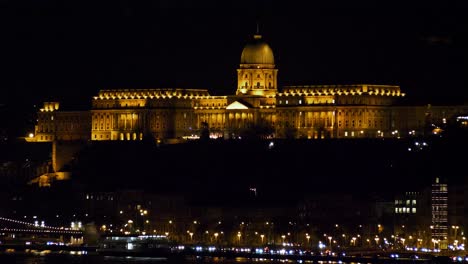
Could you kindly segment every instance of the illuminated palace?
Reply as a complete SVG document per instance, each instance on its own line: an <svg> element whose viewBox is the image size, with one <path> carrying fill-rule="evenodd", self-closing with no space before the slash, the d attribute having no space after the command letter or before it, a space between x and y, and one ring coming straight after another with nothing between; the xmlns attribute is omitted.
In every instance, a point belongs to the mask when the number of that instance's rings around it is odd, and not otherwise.
<svg viewBox="0 0 468 264"><path fill-rule="evenodd" d="M183 89L175 88L153 89L128 89L102 90L92 99L92 109L87 111L62 111L58 102L46 102L38 114L38 122L34 131L27 140L40 142L58 140L141 140L148 136L163 140L195 138L201 135L202 130L209 131L210 137L234 138L253 131L265 131L262 136L280 138L290 137L315 139L332 138L353 138L404 137L410 135L420 135L426 132L428 124L435 128L453 116L467 113L468 106L402 106L398 101L405 96L398 85L376 85L372 84L287 86L280 88L277 81L278 70L275 66L273 51L260 35L254 35L252 39L243 49L237 74L237 89L235 95L212 96L206 89Z"/></svg>

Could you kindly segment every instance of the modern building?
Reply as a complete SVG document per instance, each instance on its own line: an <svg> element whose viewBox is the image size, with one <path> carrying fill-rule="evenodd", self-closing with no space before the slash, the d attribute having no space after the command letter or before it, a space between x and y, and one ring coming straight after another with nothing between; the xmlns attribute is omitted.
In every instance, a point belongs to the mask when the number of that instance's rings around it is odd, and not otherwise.
<svg viewBox="0 0 468 264"><path fill-rule="evenodd" d="M434 244L439 244L439 248L445 249L447 248L448 232L448 185L442 181L439 177L435 177L435 181L432 185L431 203L432 207L432 223L431 227L432 231L432 241Z"/></svg>
<svg viewBox="0 0 468 264"><path fill-rule="evenodd" d="M261 137L322 139L327 138L362 138L415 136L438 131L438 126L453 116L468 113L467 105L449 106L406 106L401 103L405 94L398 85L361 84L347 85L332 85L278 86L278 70L275 65L274 54L269 45L257 33L243 49L237 74L237 86L230 95L212 96L207 89L187 89L181 88L102 90L92 99L92 109L85 111L61 111L59 102L46 102L38 114L38 120L34 133L29 134L28 141L44 142L56 140L142 140L146 137L164 140L198 138L203 130L208 130L210 138L235 138L254 134Z"/></svg>
<svg viewBox="0 0 468 264"><path fill-rule="evenodd" d="M419 191L409 191L396 195L394 206L395 206L394 213L394 234L395 242L398 241L402 246L404 245L413 247L430 246L432 245L428 242L432 239L431 218L431 188L425 188Z"/></svg>

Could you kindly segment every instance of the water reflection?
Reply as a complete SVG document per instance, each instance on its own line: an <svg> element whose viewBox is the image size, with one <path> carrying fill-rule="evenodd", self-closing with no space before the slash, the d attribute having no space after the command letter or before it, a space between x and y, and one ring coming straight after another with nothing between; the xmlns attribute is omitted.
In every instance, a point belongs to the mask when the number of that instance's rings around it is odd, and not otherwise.
<svg viewBox="0 0 468 264"><path fill-rule="evenodd" d="M149 264L153 263L158 264L207 264L211 263L224 264L248 264L250 263L281 264L289 263L294 264L368 264L352 262L347 263L339 261L323 261L301 260L290 260L286 259L280 260L276 260L264 258L251 258L253 259L242 257L231 258L215 257L188 257L182 260L169 260L165 258L149 257L122 257L108 256L86 255L48 255L44 256L24 254L0 254L0 263L10 264L135 264L139 263L144 264Z"/></svg>

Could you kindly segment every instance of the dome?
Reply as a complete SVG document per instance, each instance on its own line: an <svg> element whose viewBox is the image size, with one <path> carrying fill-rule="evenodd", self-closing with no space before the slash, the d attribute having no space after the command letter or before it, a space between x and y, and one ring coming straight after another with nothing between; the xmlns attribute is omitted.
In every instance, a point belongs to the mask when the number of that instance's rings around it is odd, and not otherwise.
<svg viewBox="0 0 468 264"><path fill-rule="evenodd" d="M254 39L245 46L242 52L241 59L241 64L274 64L274 57L273 52L269 45L263 41L261 35L254 35Z"/></svg>

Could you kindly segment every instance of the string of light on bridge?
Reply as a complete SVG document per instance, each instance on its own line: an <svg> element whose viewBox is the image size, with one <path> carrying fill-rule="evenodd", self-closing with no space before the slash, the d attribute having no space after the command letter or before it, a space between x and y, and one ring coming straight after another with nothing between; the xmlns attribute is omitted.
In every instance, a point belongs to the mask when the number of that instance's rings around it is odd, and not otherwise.
<svg viewBox="0 0 468 264"><path fill-rule="evenodd" d="M12 219L7 218L3 217L0 217L0 220L6 221L14 223L26 225L30 226L39 227L37 224L23 221ZM43 225L45 226L40 226L41 229L48 229L59 230L72 231L74 230L70 228L58 227L47 226Z"/></svg>
<svg viewBox="0 0 468 264"><path fill-rule="evenodd" d="M1 228L0 231L7 232L34 232L47 233L51 233L70 234L76 234L81 235L82 233L81 231L69 230L51 230L33 229L17 229L5 228Z"/></svg>

